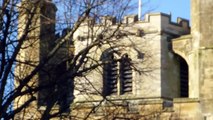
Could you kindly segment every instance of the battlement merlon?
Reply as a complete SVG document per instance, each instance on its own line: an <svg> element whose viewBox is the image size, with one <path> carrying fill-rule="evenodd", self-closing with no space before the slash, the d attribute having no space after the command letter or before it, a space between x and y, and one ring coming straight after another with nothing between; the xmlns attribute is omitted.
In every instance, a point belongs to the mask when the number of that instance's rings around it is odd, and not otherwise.
<svg viewBox="0 0 213 120"><path fill-rule="evenodd" d="M189 20L179 17L177 18L177 22L173 22L171 19L172 16L168 14L162 13L152 13L150 14L146 14L145 16L145 20L143 21L148 22L152 22L153 20L154 18L155 20L154 16L158 16L162 18L158 20L166 20L164 21L162 22L167 22L167 24L170 24L178 26L186 27L187 29L187 27L190 28L189 21Z"/></svg>
<svg viewBox="0 0 213 120"><path fill-rule="evenodd" d="M171 19L172 16L168 14L162 13L152 13L150 14L146 14L145 16L145 20L141 22L143 22L148 23L152 25L153 27L157 27L158 31L160 31L166 33L173 34L178 36L188 34L190 33L190 27L189 20L187 20L183 18L178 17L177 20L177 22L173 22Z"/></svg>
<svg viewBox="0 0 213 120"><path fill-rule="evenodd" d="M144 31L145 32L149 33L158 32L171 34L177 36L188 34L190 33L190 28L189 21L183 18L178 17L177 20L177 22L173 22L171 19L171 15L170 15L163 13L152 13L150 14L146 14L144 20L139 21L138 22L137 15L130 15L124 16L123 20L122 21L122 25L121 25L123 29L128 28L128 30L132 31L132 33L135 29L135 32L139 29ZM100 23L96 23L96 21L95 20L91 18L87 18L81 25L83 27L88 26L92 24L96 27L99 27L103 25L114 26L116 26L120 23L116 23L116 18L112 16L102 16L101 19Z"/></svg>

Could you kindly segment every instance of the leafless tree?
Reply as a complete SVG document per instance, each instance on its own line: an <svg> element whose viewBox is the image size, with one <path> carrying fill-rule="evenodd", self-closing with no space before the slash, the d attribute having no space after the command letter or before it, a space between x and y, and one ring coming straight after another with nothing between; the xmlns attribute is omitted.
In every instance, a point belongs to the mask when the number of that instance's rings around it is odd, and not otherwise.
<svg viewBox="0 0 213 120"><path fill-rule="evenodd" d="M87 77L85 75L94 70L98 70L107 61L100 61L90 55L95 55L95 50L101 50L103 46L116 47L112 44L116 44L126 33L119 31L121 24L123 15L130 11L132 8L130 0L71 0L61 1L59 0L53 1L58 7L57 19L55 21L54 16L49 16L48 12L52 12L55 10L46 10L51 1L45 0L22 1L16 0L5 0L0 2L1 6L0 11L0 53L1 57L0 74L0 118L9 119L16 117L16 118L21 119L37 117L43 119L48 119L62 115L62 113L70 112L70 105L73 101L74 97L73 93L74 81L77 78ZM89 26L84 28L87 36L78 37L78 40L84 40L87 45L77 52L75 52L77 48L73 49L75 41L74 36L79 29L83 25ZM111 24L106 23L107 21L101 26L97 27L97 24L101 24L101 20L108 15L113 16L117 19L116 26L112 27L114 23L115 18L110 18ZM59 36L55 35L55 31L54 24L56 24L56 31L60 33L63 29L64 34ZM47 22L37 24L40 19ZM43 32L36 34L37 30L41 30ZM41 38L43 41L40 45ZM40 48L40 52L36 49ZM55 110L58 106L59 110ZM42 79L42 85L40 79ZM45 2L47 3L42 6ZM40 12L45 12L41 14Z"/></svg>
<svg viewBox="0 0 213 120"><path fill-rule="evenodd" d="M139 37L143 36L143 30L129 31L127 25L122 22L128 22L127 18L123 20L123 16L135 9L135 4L130 0L36 0L5 0L0 2L1 6L0 11L0 118L9 119L42 119L44 120L52 118L83 119L93 119L91 118L100 113L101 119L138 119L142 117L152 116L161 112L156 108L155 114L137 115L133 114L129 115L125 115L125 111L137 109L132 107L126 100L119 101L109 99L107 90L103 87L96 86L104 86L98 82L93 80L94 75L96 78L99 74L104 76L104 69L107 69L117 62L126 66L130 69L138 72L138 74L147 74L158 68L152 65L153 60L150 58L155 54L145 50L141 54L139 49L130 36ZM125 51L130 51L130 47L134 49L143 60L143 62L147 62L146 66L140 67L129 58ZM74 102L76 95L83 97L86 95L86 101L90 101L90 104L84 103L84 101ZM148 47L146 40L140 47ZM134 15L131 19L134 21L138 18ZM116 92L122 93L123 91L118 89ZM56 15L53 13L58 11ZM58 9L53 5L55 4ZM120 77L118 74L116 77Z"/></svg>

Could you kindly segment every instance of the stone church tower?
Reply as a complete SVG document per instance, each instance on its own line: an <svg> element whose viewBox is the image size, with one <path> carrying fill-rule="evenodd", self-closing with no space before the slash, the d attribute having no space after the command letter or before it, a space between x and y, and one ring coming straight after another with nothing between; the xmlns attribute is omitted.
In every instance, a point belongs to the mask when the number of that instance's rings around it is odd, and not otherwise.
<svg viewBox="0 0 213 120"><path fill-rule="evenodd" d="M171 21L171 16L163 13L155 13L146 15L144 21L138 21L136 15L125 16L121 28L120 33L124 33L129 37L121 39L116 45L125 47L109 49L109 46L105 46L94 54L90 54L96 56L97 61L111 61L100 70L103 74L92 72L86 76L92 80L88 82L79 77L82 86L78 86L78 82L76 82L74 93L75 99L72 108L77 108L77 111L73 110L71 114L75 116L86 116L87 112L93 109L90 119L103 119L106 115L106 110L115 110L113 115L109 115L108 119L122 119L119 117L126 117L127 120L140 118L141 116L145 116L144 119L176 119L199 120L213 120L213 81L213 64L212 60L213 56L213 38L212 34L213 30L213 21L212 23L213 14L212 10L213 6L213 1L209 0L191 0L191 32L190 34L189 22L179 17L175 23ZM34 13L32 28L26 41L23 46L31 46L22 50L17 59L24 62L29 61L33 61L36 66L42 62L54 45L56 37L55 32L55 16L57 8L50 0L42 0ZM89 24L85 22L80 25L73 36L75 49L74 53L75 55L87 46L89 42L84 39L88 37ZM34 116L34 112L39 111L41 106L48 104L41 100L47 98L49 94L53 89L51 88L40 92L37 96L38 101L29 106L32 112L25 118ZM95 24L93 30L103 33L98 30L105 24L110 25L112 31L117 25L114 18L110 16L105 16L102 20L100 24ZM142 68L147 65L157 69L153 70L150 76L137 73L130 65L130 63L136 63L136 66ZM20 80L25 77L23 73L29 74L33 69L32 67L19 64L16 67L16 73ZM40 72L31 80L38 85L43 84L51 79L42 72ZM24 28L27 24L27 18L33 14L26 14L27 11L20 9L19 28ZM60 60L67 56L70 51L67 49L57 53L58 58L54 58L52 62L60 63ZM39 1L35 0L30 1L24 0L21 5L27 8L31 8L33 3ZM28 96L24 96L16 101L14 107L22 105ZM101 102L102 107L93 108L104 98L108 99ZM43 71L49 71L51 62L44 67ZM146 59L146 55L152 55L152 59ZM117 104L116 109L109 103ZM21 35L24 30L20 29L18 34ZM81 91L88 90L85 94ZM148 60L148 63L143 62ZM94 85L96 88L94 92Z"/></svg>
<svg viewBox="0 0 213 120"><path fill-rule="evenodd" d="M55 20L57 8L56 7L51 1L52 0L23 0L19 5L19 14L18 23L19 21L18 30L18 34L20 38L27 31L29 32L26 37L27 39L23 41L23 46L22 44L21 49L19 55L18 53L17 60L21 62L16 65L15 72L17 76L15 79L16 86L17 86L22 82L21 80L27 76L31 74L31 72L35 69L35 65L36 66L43 62L52 48L54 44L55 36ZM32 87L32 88L37 86L41 84L44 84L50 80L45 73L49 69L46 65L40 72L33 77L31 81L28 85ZM27 116L24 117L29 118L33 115L37 115L37 109L39 104L43 104L42 99L46 98L47 94L50 89L46 89L35 95L37 96L35 97L39 98L37 102L33 102L29 107L31 109L26 109L32 111L31 113L26 115ZM14 103L14 107L19 107L24 103L31 97L27 95L20 97L16 99ZM30 65L26 64L24 63L31 63ZM22 112L20 115L23 114ZM18 120L18 115L17 118Z"/></svg>

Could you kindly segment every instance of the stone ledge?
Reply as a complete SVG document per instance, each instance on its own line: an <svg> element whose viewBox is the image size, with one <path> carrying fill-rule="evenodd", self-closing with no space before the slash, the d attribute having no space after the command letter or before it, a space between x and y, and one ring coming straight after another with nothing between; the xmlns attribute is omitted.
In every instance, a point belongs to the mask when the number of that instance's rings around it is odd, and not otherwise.
<svg viewBox="0 0 213 120"><path fill-rule="evenodd" d="M173 39L173 41L176 41L188 39L192 39L192 35L190 34L188 35L184 35L178 38Z"/></svg>
<svg viewBox="0 0 213 120"><path fill-rule="evenodd" d="M159 97L139 97L132 95L134 96L130 95L119 95L121 96L117 95L119 96L115 95L117 96L107 96L106 99L105 97L106 101L133 101L131 100L145 102L149 102L153 103L154 101L158 103L163 103L163 101L172 101L172 99ZM103 98L99 96L100 97L95 97L91 100L92 99L88 100L88 99L83 100L77 99L79 100L75 100L75 103L84 103L88 102L86 103L93 102L98 102L102 100L105 99Z"/></svg>
<svg viewBox="0 0 213 120"><path fill-rule="evenodd" d="M104 100L103 99L101 100L96 100L86 101L88 100L82 101L84 100L80 101L76 101L71 105L74 107L79 107L77 108L85 107L83 108L93 107L97 105L99 106L99 105L107 107L107 106L111 106L111 104L113 104L119 106L125 106L132 105L136 106L141 105L151 105L158 104L165 107L164 104L166 102L170 101L172 104L172 100L171 99L157 98L158 97L154 98L141 98L137 97L139 98L132 98L126 99L128 98L122 99L110 99L108 98Z"/></svg>
<svg viewBox="0 0 213 120"><path fill-rule="evenodd" d="M174 98L173 101L175 103L194 103L199 102L201 101L197 98Z"/></svg>

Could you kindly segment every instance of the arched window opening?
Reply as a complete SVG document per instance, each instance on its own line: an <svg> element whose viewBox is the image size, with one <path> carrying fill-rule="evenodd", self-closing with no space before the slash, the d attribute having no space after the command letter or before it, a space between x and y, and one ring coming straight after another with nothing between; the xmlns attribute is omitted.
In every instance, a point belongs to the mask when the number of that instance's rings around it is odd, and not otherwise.
<svg viewBox="0 0 213 120"><path fill-rule="evenodd" d="M114 57L117 55L119 56L118 52L113 50L108 50L107 48L106 52L105 50L101 56L101 61L103 61L103 90L102 92L103 96L115 95L130 94L131 94L133 89L132 88L132 68L131 64L132 60L129 58L128 54L125 54L120 57Z"/></svg>
<svg viewBox="0 0 213 120"><path fill-rule="evenodd" d="M188 69L188 65L185 60L181 57L179 57L180 71L180 97L188 97L189 95L189 88L188 73L189 75Z"/></svg>
<svg viewBox="0 0 213 120"><path fill-rule="evenodd" d="M132 93L132 71L131 64L131 60L128 56L127 54L124 54L121 59L120 68L120 82L121 86L120 91L121 89L121 94L130 93Z"/></svg>
<svg viewBox="0 0 213 120"><path fill-rule="evenodd" d="M113 94L117 94L117 85L118 69L118 65L116 60L113 54L112 52L111 55L110 53L105 61L103 68L103 82L104 80L103 89L103 95L105 96Z"/></svg>

